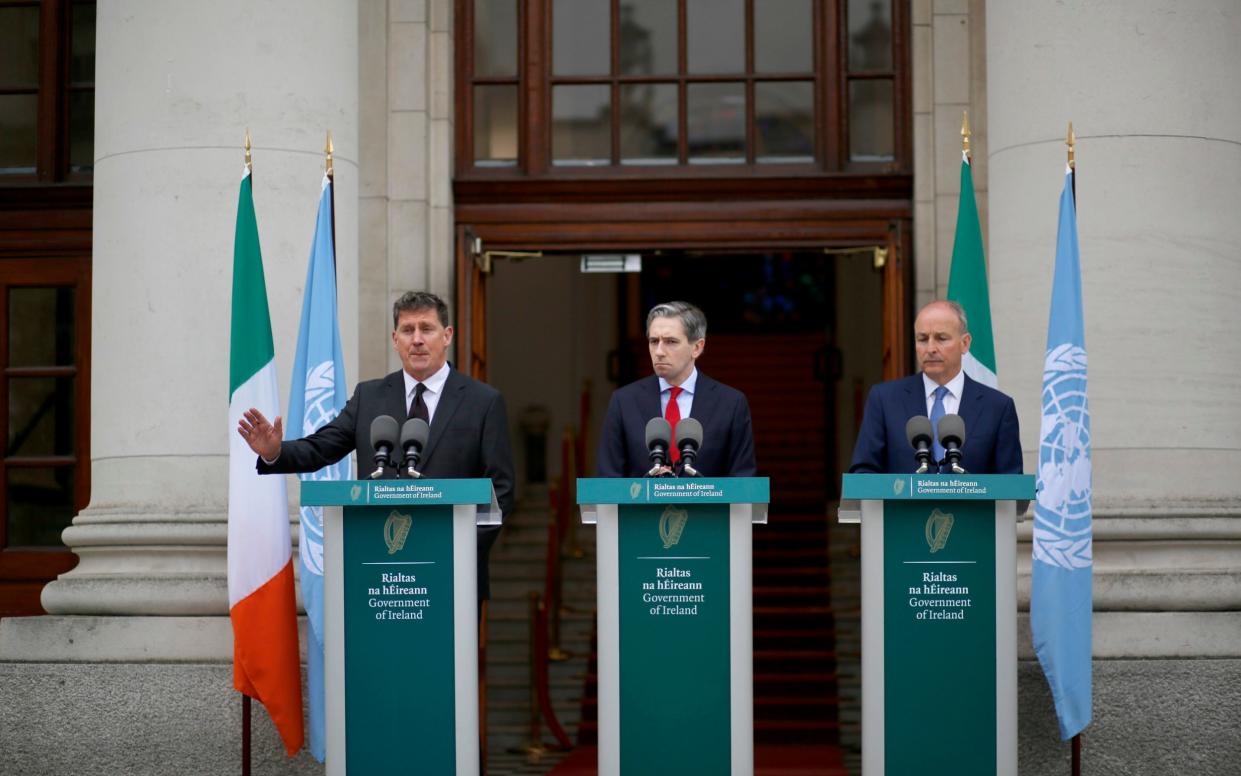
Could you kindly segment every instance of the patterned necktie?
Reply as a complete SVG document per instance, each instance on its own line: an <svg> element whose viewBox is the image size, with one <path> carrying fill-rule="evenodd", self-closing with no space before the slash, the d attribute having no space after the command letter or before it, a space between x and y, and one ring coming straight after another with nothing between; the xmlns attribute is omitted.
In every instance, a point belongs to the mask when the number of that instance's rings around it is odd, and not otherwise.
<svg viewBox="0 0 1241 776"><path fill-rule="evenodd" d="M424 383L417 383L414 398L410 405L408 416L410 418L417 418L429 423L429 413L424 398L426 387Z"/></svg>
<svg viewBox="0 0 1241 776"><path fill-rule="evenodd" d="M939 441L939 423L946 413L943 400L948 393L946 386L940 385L934 392L934 402L931 409L930 416L932 428L932 453L937 464L945 458L945 451Z"/></svg>
<svg viewBox="0 0 1241 776"><path fill-rule="evenodd" d="M675 432L677 424L681 417L677 397L684 390L680 387L672 387L670 390L670 397L665 412L665 418L670 424L672 431L669 459L670 463L675 463L680 459L680 454L675 442L676 438Z"/></svg>

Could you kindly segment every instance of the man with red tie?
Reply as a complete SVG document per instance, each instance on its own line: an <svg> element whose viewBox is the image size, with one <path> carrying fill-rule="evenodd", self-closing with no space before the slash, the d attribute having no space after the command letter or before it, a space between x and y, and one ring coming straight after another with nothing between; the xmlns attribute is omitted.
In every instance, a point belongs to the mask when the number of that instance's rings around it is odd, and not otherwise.
<svg viewBox="0 0 1241 776"><path fill-rule="evenodd" d="M747 400L742 392L709 378L695 367L704 349L707 322L700 308L685 302L669 302L654 306L647 315L648 346L655 374L614 391L603 426L597 457L597 468L599 477L642 477L652 468L645 440L645 428L651 417L666 417L673 429L673 461L676 468L676 425L682 418L693 417L703 426L703 440L693 467L704 476L752 476L756 474L751 418Z"/></svg>

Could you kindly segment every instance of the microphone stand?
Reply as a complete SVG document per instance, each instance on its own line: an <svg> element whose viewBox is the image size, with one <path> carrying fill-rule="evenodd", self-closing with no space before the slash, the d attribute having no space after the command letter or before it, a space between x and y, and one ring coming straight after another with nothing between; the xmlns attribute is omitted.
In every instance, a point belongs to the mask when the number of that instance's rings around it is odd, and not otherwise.
<svg viewBox="0 0 1241 776"><path fill-rule="evenodd" d="M650 451L650 459L653 465L651 469L643 476L647 478L654 478L675 476L671 468L666 464L667 456L666 449L663 445L656 443L651 446Z"/></svg>
<svg viewBox="0 0 1241 776"><path fill-rule="evenodd" d="M919 447L915 453L916 459L920 463L919 467L915 470L914 474L924 474L928 473L932 460L931 452L925 447Z"/></svg>
<svg viewBox="0 0 1241 776"><path fill-rule="evenodd" d="M681 449L680 456L680 472L685 475L692 477L699 477L703 475L692 466L697 454L697 449L691 444L687 444Z"/></svg>
<svg viewBox="0 0 1241 776"><path fill-rule="evenodd" d="M954 446L946 449L944 462L948 464L953 474L965 474L969 473L965 469L961 467L960 462L962 455L960 448Z"/></svg>

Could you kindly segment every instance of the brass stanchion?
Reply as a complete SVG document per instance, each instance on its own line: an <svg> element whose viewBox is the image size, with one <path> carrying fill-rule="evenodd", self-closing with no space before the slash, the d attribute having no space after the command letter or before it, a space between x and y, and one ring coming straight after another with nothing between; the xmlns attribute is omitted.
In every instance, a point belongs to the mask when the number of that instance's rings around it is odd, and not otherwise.
<svg viewBox="0 0 1241 776"><path fill-rule="evenodd" d="M540 720L540 710L538 696L538 665L540 658L538 650L539 642L538 636L539 612L541 607L540 594L536 591L529 591L529 623L530 627L529 658L529 723L528 738L526 742L510 750L509 752L525 754L531 763L538 763L549 749L541 740Z"/></svg>

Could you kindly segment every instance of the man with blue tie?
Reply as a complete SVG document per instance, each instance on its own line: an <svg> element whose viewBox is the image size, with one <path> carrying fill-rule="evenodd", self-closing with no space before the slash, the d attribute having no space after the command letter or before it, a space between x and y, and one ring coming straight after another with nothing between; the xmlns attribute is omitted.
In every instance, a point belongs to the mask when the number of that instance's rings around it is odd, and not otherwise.
<svg viewBox="0 0 1241 776"><path fill-rule="evenodd" d="M647 421L658 416L666 418L672 427L675 447L676 425L683 418L694 417L703 427L702 444L693 467L706 476L754 476L756 472L750 410L742 392L709 378L695 367L704 349L707 322L702 311L692 304L677 301L655 305L647 315L648 346L655 374L614 391L602 429L596 462L599 477L642 477L652 468L644 437ZM676 451L672 451L675 468Z"/></svg>
<svg viewBox="0 0 1241 776"><path fill-rule="evenodd" d="M946 414L959 414L966 428L960 466L972 474L1021 474L1023 469L1017 413L1012 398L967 376L961 366L971 342L965 311L956 301L934 301L922 308L915 321L915 345L920 374L875 385L869 393L849 472L858 473L899 473L916 471L918 463L904 431L909 418L920 413L929 417L936 433L933 448L934 461L942 463L945 453L938 440L938 421Z"/></svg>

